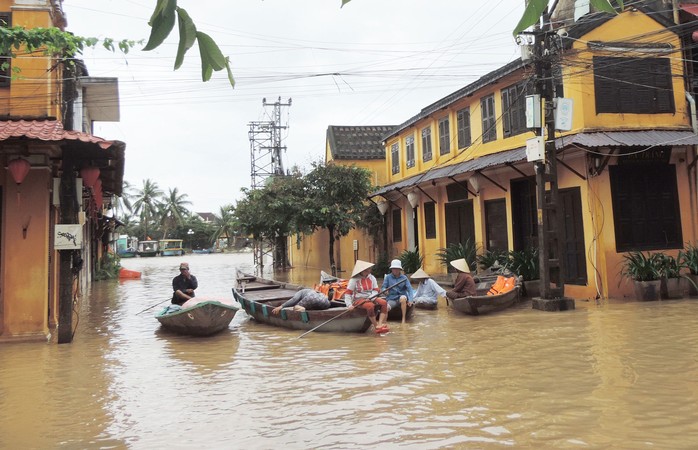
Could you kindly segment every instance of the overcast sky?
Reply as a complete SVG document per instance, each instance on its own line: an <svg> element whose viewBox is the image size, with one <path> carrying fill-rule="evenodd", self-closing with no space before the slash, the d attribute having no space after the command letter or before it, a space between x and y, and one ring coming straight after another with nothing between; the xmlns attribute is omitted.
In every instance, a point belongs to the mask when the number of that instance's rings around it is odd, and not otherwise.
<svg viewBox="0 0 698 450"><path fill-rule="evenodd" d="M141 45L126 55L101 50L86 50L83 56L92 77L119 77L121 122L95 124L95 135L126 142L126 180L138 188L147 177L156 182L164 192L173 187L188 195L194 211L219 213L219 207L241 198L240 188L251 186L249 121L269 120L261 101L292 100L292 107L283 109L288 126L283 144L289 149L283 156L285 168L297 165L307 169L312 161L324 158L325 135L328 125L398 125L426 106L519 56L511 32L523 12L524 0L355 0L340 9L341 0L178 0L178 5L189 12L199 30L211 35L230 58L237 84L231 89L224 72L215 72L210 82L202 83L197 47L192 47L179 71L172 70L178 38L176 28L162 47L150 52L140 51ZM63 0L70 31L82 36L138 39L147 39L150 31L147 22L157 0Z"/></svg>

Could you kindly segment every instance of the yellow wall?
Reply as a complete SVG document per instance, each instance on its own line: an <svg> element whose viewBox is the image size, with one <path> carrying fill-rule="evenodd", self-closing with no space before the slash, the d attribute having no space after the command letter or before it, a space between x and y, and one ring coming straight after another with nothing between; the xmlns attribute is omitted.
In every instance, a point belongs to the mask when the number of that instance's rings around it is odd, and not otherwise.
<svg viewBox="0 0 698 450"><path fill-rule="evenodd" d="M49 283L48 262L49 210L48 186L51 181L50 172L39 169L30 171L28 176L18 189L9 171L5 170L3 191L3 227L2 246L4 258L1 265L3 316L3 326L2 337L45 336L49 330L47 324ZM22 233L26 227L26 238ZM17 193L19 189L20 195L18 200Z"/></svg>
<svg viewBox="0 0 698 450"><path fill-rule="evenodd" d="M0 88L0 113L15 116L55 117L60 119L60 107L61 101L59 80L62 76L62 71L60 67L52 68L55 61L39 52L29 55L25 55L18 51L16 55L21 56L12 60L12 68L19 68L20 72L11 81L10 86ZM33 8L28 9L10 8L13 2L3 0L0 4L0 11L12 13L12 26L22 26L29 29L39 27L49 28L53 26L48 9L44 10Z"/></svg>

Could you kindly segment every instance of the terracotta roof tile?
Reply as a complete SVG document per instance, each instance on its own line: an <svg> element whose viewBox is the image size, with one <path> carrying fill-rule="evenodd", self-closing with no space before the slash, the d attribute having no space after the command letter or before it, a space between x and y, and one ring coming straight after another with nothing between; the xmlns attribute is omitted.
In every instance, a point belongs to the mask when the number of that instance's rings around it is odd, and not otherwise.
<svg viewBox="0 0 698 450"><path fill-rule="evenodd" d="M10 138L15 138L24 137L46 141L60 141L69 140L78 141L95 144L103 149L107 149L115 143L83 132L65 130L60 121L54 120L14 120L12 121L0 121L0 140L6 140Z"/></svg>

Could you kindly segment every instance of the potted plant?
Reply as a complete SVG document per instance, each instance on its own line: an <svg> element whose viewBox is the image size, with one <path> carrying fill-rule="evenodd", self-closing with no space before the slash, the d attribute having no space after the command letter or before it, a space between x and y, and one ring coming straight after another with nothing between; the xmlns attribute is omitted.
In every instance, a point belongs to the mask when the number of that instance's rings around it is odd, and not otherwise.
<svg viewBox="0 0 698 450"><path fill-rule="evenodd" d="M451 261L464 258L473 272L476 270L476 261L477 247L473 241L468 238L465 243L454 243L445 248L441 248L436 254L436 257L446 266L449 273L453 273L455 270L450 265Z"/></svg>
<svg viewBox="0 0 698 450"><path fill-rule="evenodd" d="M665 299L682 298L684 289L683 279L680 272L683 267L683 252L680 250L678 258L662 253L657 254L657 259L658 267L661 277L660 292L661 298Z"/></svg>
<svg viewBox="0 0 698 450"><path fill-rule="evenodd" d="M416 247L414 251L406 250L402 252L398 258L402 262L403 269L406 274L411 274L415 272L422 267L424 257L420 256L418 248Z"/></svg>
<svg viewBox="0 0 698 450"><path fill-rule="evenodd" d="M477 262L481 269L486 270L490 269L493 266L497 265L501 267L510 267L511 263L508 252L506 251L497 250L491 251L489 250L476 257Z"/></svg>
<svg viewBox="0 0 698 450"><path fill-rule="evenodd" d="M680 256L681 262L684 267L688 268L689 272L686 276L689 286L689 295L693 296L698 295L698 245L691 244L687 244Z"/></svg>
<svg viewBox="0 0 698 450"><path fill-rule="evenodd" d="M521 276L523 280L524 289L523 296L536 297L540 296L540 262L538 249L533 247L529 247L523 250L515 251L510 251L510 267L513 272Z"/></svg>
<svg viewBox="0 0 698 450"><path fill-rule="evenodd" d="M628 278L633 281L636 299L640 301L644 301L659 300L661 283L660 278L660 254L648 252L647 254L641 252L635 251L627 253L623 256L623 265L620 273L622 277Z"/></svg>

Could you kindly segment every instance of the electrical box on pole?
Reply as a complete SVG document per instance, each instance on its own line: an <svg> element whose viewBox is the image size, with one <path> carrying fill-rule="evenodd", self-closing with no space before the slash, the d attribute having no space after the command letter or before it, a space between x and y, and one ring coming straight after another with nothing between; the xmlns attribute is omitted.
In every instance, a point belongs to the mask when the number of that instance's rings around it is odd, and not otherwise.
<svg viewBox="0 0 698 450"><path fill-rule="evenodd" d="M562 131L569 131L572 129L573 111L573 100L568 98L554 98L555 112L555 129Z"/></svg>
<svg viewBox="0 0 698 450"><path fill-rule="evenodd" d="M541 128L541 96L536 94L537 95L529 95L525 97L525 106L526 128Z"/></svg>

